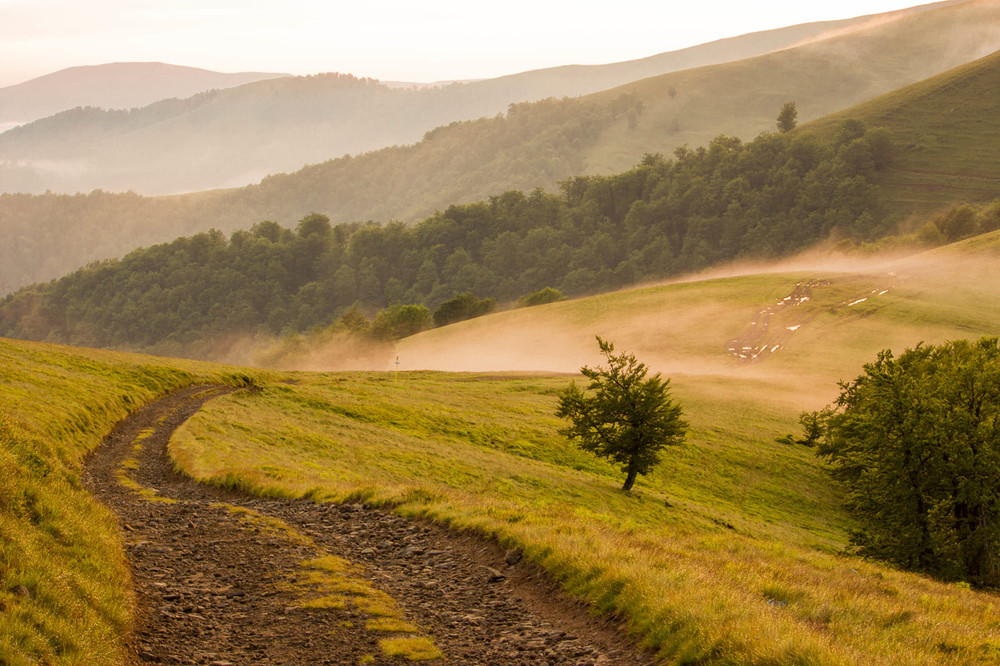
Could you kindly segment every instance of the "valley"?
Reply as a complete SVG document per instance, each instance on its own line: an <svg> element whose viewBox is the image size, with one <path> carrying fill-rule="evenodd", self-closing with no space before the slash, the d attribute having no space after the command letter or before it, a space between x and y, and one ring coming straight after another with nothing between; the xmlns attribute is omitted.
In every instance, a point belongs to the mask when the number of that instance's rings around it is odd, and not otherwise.
<svg viewBox="0 0 1000 666"><path fill-rule="evenodd" d="M670 156L681 145L694 150L721 134L746 140L775 129L774 118L783 103L795 100L805 132L811 121L966 64L1000 49L994 29L1000 6L995 0L935 4L885 21L872 20L820 40L751 57L683 69L577 97L554 97L531 103L501 104L503 113L427 127L389 147L346 155L306 136L310 148L328 151L296 163L287 174L262 166L254 184L228 189L205 189L222 168L206 167L210 173L179 195L152 197L114 190L109 180L68 188L77 194L26 194L39 188L15 187L0 196L0 229L11 242L0 250L0 292L56 277L93 262L121 256L137 248L216 228L227 234L267 219L288 226L313 212L326 215L335 223L417 221L453 205L484 200L508 190L558 189L559 182L579 175L611 175L637 165L648 152ZM912 189L890 197L893 212L903 217L916 209L923 214L937 211L958 196L982 203L997 197L992 147L997 113L989 111L988 77L969 112L976 122L962 125L970 138L957 147L947 135L953 128L928 125L926 116L914 115L912 132L925 136L926 151L903 152L899 173L925 168L906 163L911 155L933 154L936 163L967 159L976 165L971 174L988 180L973 180L949 195L925 182L918 191L939 193L914 199ZM202 141L178 129L179 136L160 138L152 158L143 151L141 169L176 151L182 163L169 168L170 176L198 174L200 160L218 158L240 168L247 163L247 151L284 146L281 140L242 141L265 130L234 126L236 149L202 152ZM328 80L340 81L331 88L372 89L374 84L331 76L313 82L276 80L283 86L308 88ZM234 116L267 125L272 115L250 107ZM940 108L966 109L967 102L949 103L946 94L959 91L957 84L941 88ZM327 103L313 100L305 106L322 116ZM79 145L65 137L52 139L56 149ZM877 116L863 119L872 128L882 124ZM229 127L222 115L208 124ZM128 144L128 133L111 142ZM298 124L312 126L309 117Z"/></svg>

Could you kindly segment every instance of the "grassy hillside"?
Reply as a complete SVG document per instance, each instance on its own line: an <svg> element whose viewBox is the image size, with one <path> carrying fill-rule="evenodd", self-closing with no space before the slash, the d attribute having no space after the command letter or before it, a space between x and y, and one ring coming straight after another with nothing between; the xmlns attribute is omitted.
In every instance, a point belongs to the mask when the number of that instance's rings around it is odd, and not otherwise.
<svg viewBox="0 0 1000 666"><path fill-rule="evenodd" d="M0 663L13 665L45 663L116 664L124 661L121 639L133 620L132 590L116 520L83 490L80 482L81 462L116 422L141 405L185 385L207 381L240 384L246 375L224 367L38 344L14 343L0 338L0 630Z"/></svg>
<svg viewBox="0 0 1000 666"><path fill-rule="evenodd" d="M670 660L709 663L991 663L1000 649L992 596L839 555L851 523L838 507L838 492L810 450L777 443L775 437L794 430L799 410L819 408L836 394L836 379L853 377L878 349L993 333L1000 327L996 274L1000 253L1000 232L902 261L823 267L820 260L632 291L502 313L417 336L399 346L402 373L300 374L266 385L262 392L218 399L180 431L170 447L179 465L194 477L270 494L384 501L405 514L427 516L525 546L528 557L545 566L571 591L627 619L635 636ZM115 663L121 657L118 638L131 621L130 590L114 522L79 487L80 460L128 410L175 388L198 381L246 382L243 371L218 366L0 340L0 573L0 659L4 662ZM593 333L604 335L673 377L674 392L691 424L690 438L628 496L619 492L620 471L569 446L556 432L555 395L570 375L420 372L413 368L567 370L597 361ZM754 363L739 362L727 349L778 349ZM768 306L772 311L766 333L750 325Z"/></svg>
<svg viewBox="0 0 1000 666"><path fill-rule="evenodd" d="M666 663L992 663L1000 652L1000 638L993 612L996 596L897 572L840 554L851 524L838 507L837 491L810 450L778 443L774 437L795 430L799 410L820 408L837 394L837 379L851 377L882 348L994 333L1000 324L995 273L1000 255L1000 232L902 262L821 268L815 259L802 266L654 287L493 315L409 338L398 345L402 373L298 375L295 383L268 386L261 394L226 397L214 402L179 431L170 449L184 471L212 483L270 494L385 502L407 515L422 515L496 536L504 543L523 545L529 557L549 569L567 588L607 611L623 615L639 641L658 650ZM557 434L556 393L571 377L509 370L571 370L597 360L596 332L668 373L691 426L688 441L638 484L634 497L619 492L622 472L571 447ZM754 364L737 360L726 349L768 349ZM772 309L767 332L750 327L765 307ZM473 373L442 374L414 368L467 369Z"/></svg>
<svg viewBox="0 0 1000 666"><path fill-rule="evenodd" d="M416 142L426 131L443 124L503 113L510 104L555 97L584 95L664 73L751 57L864 23L863 18L819 22L750 34L636 60L602 65L556 67L479 81L438 86L383 85L373 80L330 74L265 81L179 100L157 101L230 86L220 84L152 97L141 103L112 103L116 75L124 78L139 68L151 69L154 65L126 64L69 70L0 91L0 123L5 112L19 110L35 96L53 97L55 84L65 100L78 99L41 115L68 110L0 135L0 188L0 192L86 192L96 188L115 191L131 190L150 195L242 185L258 181L267 174L293 170L334 157ZM160 65L159 78L191 77L195 71ZM80 96L80 81L88 81L90 96ZM114 112L78 106L129 109ZM130 86L134 100L140 86Z"/></svg>
<svg viewBox="0 0 1000 666"><path fill-rule="evenodd" d="M433 330L400 341L397 350L404 368L484 371L506 369L573 372L584 362L597 362L595 333L634 351L654 367L668 373L723 374L736 370L786 385L789 391L798 392L801 408L826 400L837 391L836 380L847 378L884 347L901 348L953 338L995 334L1000 328L999 287L995 281L1000 235L996 232L911 257L892 260L857 260L819 254L768 267L732 268L735 277L700 279L610 293L589 298L500 313ZM755 347L781 347L761 356L760 361L746 366L728 351L732 340L748 341ZM809 300L797 305L778 305L801 285L808 287ZM752 325L763 310L771 310L767 334Z"/></svg>
<svg viewBox="0 0 1000 666"><path fill-rule="evenodd" d="M996 157L1000 150L1000 133L997 120L1000 116L1000 100L996 93L1000 85L1000 51L977 61L813 122L802 128L832 135L838 122L848 118L860 119L870 126L881 126L891 131L899 149L890 167L881 178L887 201L898 210L908 212L923 212L943 207L957 201L988 201L1000 196L1000 163Z"/></svg>
<svg viewBox="0 0 1000 666"><path fill-rule="evenodd" d="M319 163L292 174L272 176L252 187L171 197L149 198L98 192L87 195L0 195L0 231L13 242L0 270L0 290L7 291L30 282L52 278L94 260L121 255L135 247L213 228L228 232L268 218L289 225L311 212L325 213L336 222L372 219L413 221L454 203L474 201L511 188L553 187L561 180L577 174L621 171L637 163L645 152L669 154L680 144L701 145L720 132L750 137L762 130L773 130L777 111L784 102L795 99L803 122L940 72L1000 48L995 26L1000 25L1000 3L990 0L950 4L871 25L828 39L739 62L676 72L592 96L519 105L506 116L457 123L429 132L420 143Z"/></svg>

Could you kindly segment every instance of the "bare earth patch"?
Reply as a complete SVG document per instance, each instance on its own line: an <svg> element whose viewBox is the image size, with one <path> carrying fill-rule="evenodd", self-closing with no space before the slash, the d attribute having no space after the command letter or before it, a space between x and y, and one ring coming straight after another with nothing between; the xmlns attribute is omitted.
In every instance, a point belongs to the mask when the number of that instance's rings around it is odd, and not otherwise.
<svg viewBox="0 0 1000 666"><path fill-rule="evenodd" d="M590 616L585 607L565 597L539 569L521 560L479 536L450 532L435 524L409 520L369 506L258 499L208 488L173 472L165 450L171 434L207 400L229 389L197 386L174 394L137 412L118 425L87 463L84 478L87 487L119 516L138 600L137 624L130 642L136 663L197 664L388 664L422 660L462 664L649 664L655 661L624 640L618 627Z"/></svg>

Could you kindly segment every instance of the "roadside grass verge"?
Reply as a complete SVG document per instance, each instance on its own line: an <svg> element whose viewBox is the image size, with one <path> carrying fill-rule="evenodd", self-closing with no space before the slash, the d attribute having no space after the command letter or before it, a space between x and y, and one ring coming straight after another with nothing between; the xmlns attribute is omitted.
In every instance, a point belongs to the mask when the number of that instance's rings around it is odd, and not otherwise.
<svg viewBox="0 0 1000 666"><path fill-rule="evenodd" d="M118 664L124 659L122 640L131 624L134 608L130 580L115 519L83 489L80 477L82 461L118 421L148 402L193 383L214 382L245 385L255 373L222 366L0 339L0 663L13 665L47 663Z"/></svg>
<svg viewBox="0 0 1000 666"><path fill-rule="evenodd" d="M966 663L987 660L1000 648L1000 628L993 613L997 597L895 571L840 554L850 523L838 507L836 491L810 450L774 442L773 435L792 429L796 414L768 404L764 380L711 377L675 377L674 391L692 425L689 443L666 453L665 462L630 495L618 490L623 477L617 469L570 446L556 433L555 395L567 377L402 372L397 383L390 374L300 375L297 385L271 384L260 393L227 396L209 404L177 431L170 450L181 467L200 480L245 476L253 486L269 492L340 501L364 500L384 504L407 516L424 516L524 547L527 557L544 566L571 592L590 601L597 609L624 618L639 643L658 651L665 661L691 663Z"/></svg>

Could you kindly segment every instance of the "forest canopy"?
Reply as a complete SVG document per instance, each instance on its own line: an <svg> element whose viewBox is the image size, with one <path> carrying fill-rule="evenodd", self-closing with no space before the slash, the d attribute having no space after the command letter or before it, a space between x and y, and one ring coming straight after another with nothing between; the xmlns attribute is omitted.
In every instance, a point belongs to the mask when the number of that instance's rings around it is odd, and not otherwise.
<svg viewBox="0 0 1000 666"><path fill-rule="evenodd" d="M226 237L216 230L137 250L122 258L88 266L60 279L20 290L0 302L0 335L106 347L153 350L164 343L180 344L235 332L294 333L328 325L355 303L370 312L399 304L422 305L432 310L460 295L509 303L550 286L566 296L578 296L693 271L739 257L773 258L792 253L833 235L862 242L885 234L891 226L872 180L888 161L892 144L886 132L847 120L830 142L807 134L763 134L749 143L722 135L699 149L679 148L671 159L648 153L637 167L617 175L576 177L561 182L558 193L509 191L477 203L453 205L410 227L398 222L332 225L324 215L307 215L294 230L266 221Z"/></svg>

